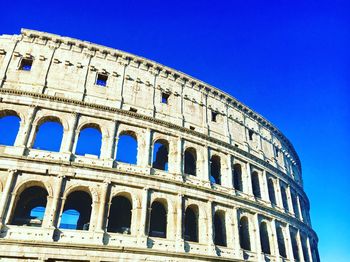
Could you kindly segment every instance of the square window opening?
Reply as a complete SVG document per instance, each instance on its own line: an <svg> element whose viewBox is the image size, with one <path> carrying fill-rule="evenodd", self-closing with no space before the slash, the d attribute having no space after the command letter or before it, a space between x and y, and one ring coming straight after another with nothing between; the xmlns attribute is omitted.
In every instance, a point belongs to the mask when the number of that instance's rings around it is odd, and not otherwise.
<svg viewBox="0 0 350 262"><path fill-rule="evenodd" d="M135 113L137 113L137 109L132 107L130 107L129 111Z"/></svg>
<svg viewBox="0 0 350 262"><path fill-rule="evenodd" d="M107 81L108 77L106 74L98 74L97 77L96 81L96 85L102 86L106 86L107 85Z"/></svg>
<svg viewBox="0 0 350 262"><path fill-rule="evenodd" d="M213 112L212 110L211 114L211 118L212 122L217 122L217 118L218 114L217 112Z"/></svg>
<svg viewBox="0 0 350 262"><path fill-rule="evenodd" d="M195 127L194 126L190 126L190 130L195 130Z"/></svg>
<svg viewBox="0 0 350 262"><path fill-rule="evenodd" d="M252 141L253 140L253 136L254 132L251 130L248 131L249 135L249 140Z"/></svg>
<svg viewBox="0 0 350 262"><path fill-rule="evenodd" d="M23 58L20 63L20 65L19 70L28 71L30 71L32 67L33 61L33 59L27 58Z"/></svg>
<svg viewBox="0 0 350 262"><path fill-rule="evenodd" d="M170 94L164 93L162 93L161 102L165 104L168 104L168 102Z"/></svg>

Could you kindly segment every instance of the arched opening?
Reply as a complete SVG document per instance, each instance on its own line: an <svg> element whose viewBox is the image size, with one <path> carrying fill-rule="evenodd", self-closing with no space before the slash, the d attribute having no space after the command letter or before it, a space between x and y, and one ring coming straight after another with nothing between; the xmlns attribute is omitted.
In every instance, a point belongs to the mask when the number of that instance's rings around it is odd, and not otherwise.
<svg viewBox="0 0 350 262"><path fill-rule="evenodd" d="M260 238L261 248L262 252L267 254L271 254L270 248L270 244L269 235L266 222L261 222L260 225Z"/></svg>
<svg viewBox="0 0 350 262"><path fill-rule="evenodd" d="M260 184L259 181L259 175L255 170L251 175L252 185L253 195L256 197L261 198Z"/></svg>
<svg viewBox="0 0 350 262"><path fill-rule="evenodd" d="M15 143L16 138L19 130L21 118L13 111L2 111L4 112L0 112L0 145L13 146Z"/></svg>
<svg viewBox="0 0 350 262"><path fill-rule="evenodd" d="M303 235L301 235L301 239L302 249L304 260L306 262L310 262L310 258L307 245L307 238Z"/></svg>
<svg viewBox="0 0 350 262"><path fill-rule="evenodd" d="M75 154L84 156L88 154L97 156L99 157L100 155L102 139L102 134L99 127L96 125L87 125L80 130L76 147Z"/></svg>
<svg viewBox="0 0 350 262"><path fill-rule="evenodd" d="M149 236L155 237L166 238L167 230L167 213L166 209L163 204L158 201L154 201L151 206L150 227L149 232Z"/></svg>
<svg viewBox="0 0 350 262"><path fill-rule="evenodd" d="M110 232L114 232L126 234L130 234L131 222L131 215L132 205L129 199L123 196L117 196L112 199L108 221L107 231Z"/></svg>
<svg viewBox="0 0 350 262"><path fill-rule="evenodd" d="M240 164L234 164L233 172L234 186L235 189L241 191L243 191L242 174L242 169Z"/></svg>
<svg viewBox="0 0 350 262"><path fill-rule="evenodd" d="M248 219L247 217L243 217L240 219L239 230L240 244L241 248L247 250L251 250L250 240L249 225Z"/></svg>
<svg viewBox="0 0 350 262"><path fill-rule="evenodd" d="M198 242L198 207L196 206L190 206L186 208L185 215L185 222L184 239L187 241Z"/></svg>
<svg viewBox="0 0 350 262"><path fill-rule="evenodd" d="M268 191L270 202L275 205L276 205L276 199L275 192L274 183L272 179L270 177L268 180Z"/></svg>
<svg viewBox="0 0 350 262"><path fill-rule="evenodd" d="M296 237L296 233L291 230L290 232L291 240L293 255L295 260L300 260L299 250Z"/></svg>
<svg viewBox="0 0 350 262"><path fill-rule="evenodd" d="M134 133L123 133L119 135L119 136L117 148L117 154L116 159L117 161L136 165L137 163L138 143L136 137Z"/></svg>
<svg viewBox="0 0 350 262"><path fill-rule="evenodd" d="M225 214L226 213L217 211L214 216L214 244L216 245L225 246L227 245L226 240L225 218Z"/></svg>
<svg viewBox="0 0 350 262"><path fill-rule="evenodd" d="M81 191L75 191L70 193L67 198L65 202L62 214L59 228L66 229L85 230L89 230L90 216L91 218L92 201L91 197L87 192Z"/></svg>
<svg viewBox="0 0 350 262"><path fill-rule="evenodd" d="M168 162L169 146L167 141L165 140L160 139L160 140L155 141L153 147L153 160L152 167L158 169L166 171L168 171Z"/></svg>
<svg viewBox="0 0 350 262"><path fill-rule="evenodd" d="M286 188L283 186L281 186L281 190L282 202L283 206L286 211L289 211L288 201L287 199L287 195Z"/></svg>
<svg viewBox="0 0 350 262"><path fill-rule="evenodd" d="M221 185L221 164L220 157L216 155L213 155L210 160L210 176L211 174L210 181L213 183Z"/></svg>
<svg viewBox="0 0 350 262"><path fill-rule="evenodd" d="M295 217L300 218L300 214L298 205L298 201L296 193L292 191L291 194L292 203L295 216Z"/></svg>
<svg viewBox="0 0 350 262"><path fill-rule="evenodd" d="M284 237L283 231L281 227L282 226L277 226L277 230L276 231L277 235L277 239L278 243L279 253L282 257L286 258L287 257L286 252L285 242Z"/></svg>
<svg viewBox="0 0 350 262"><path fill-rule="evenodd" d="M33 146L34 149L37 149L50 151L55 152L59 152L60 150L63 134L63 127L59 119L55 117L51 117L53 118L47 118L41 121L40 120L41 124L39 122L38 124L35 135L35 140Z"/></svg>
<svg viewBox="0 0 350 262"><path fill-rule="evenodd" d="M48 191L44 188L39 186L33 186L28 188L27 188L20 194L16 204L15 210L12 219L11 224L16 225L23 225L41 227L44 216L47 202Z"/></svg>
<svg viewBox="0 0 350 262"><path fill-rule="evenodd" d="M185 150L184 159L184 170L185 174L194 175L196 175L196 161L197 159L196 154L196 150L193 148L188 148Z"/></svg>

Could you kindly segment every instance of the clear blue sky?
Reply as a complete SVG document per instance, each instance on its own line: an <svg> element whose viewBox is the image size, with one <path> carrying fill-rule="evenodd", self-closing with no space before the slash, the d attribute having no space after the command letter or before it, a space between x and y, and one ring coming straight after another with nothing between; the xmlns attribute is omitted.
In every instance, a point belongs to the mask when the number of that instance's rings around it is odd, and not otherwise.
<svg viewBox="0 0 350 262"><path fill-rule="evenodd" d="M350 92L349 87L350 57L350 9L347 1L176 1L130 1L81 1L80 5L72 1L5 1L1 4L0 33L14 34L19 32L21 27L40 30L90 41L123 50L152 59L203 80L231 94L273 122L292 141L302 161L305 190L311 200L311 214L313 225L320 239L319 247L322 262L350 262L350 198L349 194L350 172L345 168L349 163L349 150Z"/></svg>

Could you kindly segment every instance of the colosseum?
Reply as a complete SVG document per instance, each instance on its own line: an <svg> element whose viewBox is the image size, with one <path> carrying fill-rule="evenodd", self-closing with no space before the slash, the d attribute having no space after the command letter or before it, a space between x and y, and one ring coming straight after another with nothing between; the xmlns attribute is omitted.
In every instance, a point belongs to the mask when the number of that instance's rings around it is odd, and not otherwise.
<svg viewBox="0 0 350 262"><path fill-rule="evenodd" d="M0 261L91 261L95 262L122 261L293 261L318 262L317 237L311 226L309 213L310 205L303 188L301 164L292 144L273 124L231 96L205 83L178 71L144 58L121 51L79 40L38 31L22 29L21 34L0 36L0 250Z"/></svg>

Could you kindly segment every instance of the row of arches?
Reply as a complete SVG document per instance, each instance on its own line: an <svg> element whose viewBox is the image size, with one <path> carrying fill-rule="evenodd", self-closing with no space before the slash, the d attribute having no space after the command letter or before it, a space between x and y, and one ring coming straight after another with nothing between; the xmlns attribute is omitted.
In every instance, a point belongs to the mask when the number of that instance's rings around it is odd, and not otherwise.
<svg viewBox="0 0 350 262"><path fill-rule="evenodd" d="M17 198L12 214L9 220L9 224L41 227L44 218L47 206L48 193L44 185L39 184L27 187L22 190ZM60 212L60 218L57 226L62 229L81 230L89 230L92 211L92 205L93 199L89 192L79 189L69 193L66 198ZM109 208L107 214L107 220L105 228L106 232L114 233L131 234L131 227L133 212L133 203L129 194L118 194L111 199ZM150 206L149 212L148 235L151 237L168 238L167 226L169 222L168 213L168 207L165 199L155 199ZM199 242L200 229L199 224L199 207L195 204L190 204L185 209L183 215L183 239L186 241ZM227 246L227 239L232 236L227 235L226 212L222 210L216 210L213 215L212 219L213 233L213 244L220 246ZM252 250L250 222L248 216L242 215L238 221L239 241L240 247L245 250ZM266 254L272 254L272 248L271 246L273 233L266 220L262 220L259 224L259 228L261 251ZM276 234L279 253L280 256L287 258L287 250L285 240L287 237L282 226L276 224ZM291 243L293 250L293 257L299 260L300 252L295 231L291 231ZM310 261L305 237L301 237L302 250L305 261Z"/></svg>
<svg viewBox="0 0 350 262"><path fill-rule="evenodd" d="M38 121L33 141L31 147L35 149L54 151L60 151L64 130L63 125L58 117L50 116L52 117L44 117ZM78 131L77 140L73 149L74 155L94 155L100 157L102 142L102 130L98 124L84 124ZM137 135L132 131L124 131L118 134L115 157L116 161L131 164L138 164L138 149L139 145ZM14 145L21 123L21 119L15 111L7 110L0 112L0 132L4 134L0 138L0 144L7 145ZM161 170L168 171L169 157L169 142L165 139L156 139L152 145L152 158L151 163L152 167ZM196 148L189 146L183 151L183 173L194 176L198 175L198 160ZM213 154L209 160L209 179L212 184L222 184L222 160L219 155ZM241 164L237 163L232 166L232 185L236 190L248 192L247 187L243 181ZM252 194L258 198L262 198L262 194L261 183L258 172L255 171L250 174L252 186ZM268 196L270 201L273 205L277 205L277 202L274 182L270 178L267 183L268 187ZM284 208L287 212L291 210L288 203L288 197L285 188L281 188L282 202ZM292 200L294 211L297 217L301 218L299 210L295 195ZM301 210L303 216L305 211Z"/></svg>

